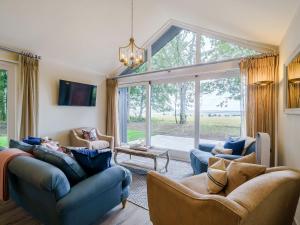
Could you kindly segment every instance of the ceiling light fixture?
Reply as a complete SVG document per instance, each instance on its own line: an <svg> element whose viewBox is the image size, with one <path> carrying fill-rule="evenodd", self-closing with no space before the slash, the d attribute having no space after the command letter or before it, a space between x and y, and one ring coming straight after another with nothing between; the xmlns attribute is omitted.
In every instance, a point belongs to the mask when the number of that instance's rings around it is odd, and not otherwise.
<svg viewBox="0 0 300 225"><path fill-rule="evenodd" d="M131 17L131 37L127 46L119 48L119 60L123 65L133 69L133 68L137 68L139 66L144 63L145 53L145 49L143 48L138 47L135 43L135 41L133 37L133 0L131 0L131 8L132 12Z"/></svg>

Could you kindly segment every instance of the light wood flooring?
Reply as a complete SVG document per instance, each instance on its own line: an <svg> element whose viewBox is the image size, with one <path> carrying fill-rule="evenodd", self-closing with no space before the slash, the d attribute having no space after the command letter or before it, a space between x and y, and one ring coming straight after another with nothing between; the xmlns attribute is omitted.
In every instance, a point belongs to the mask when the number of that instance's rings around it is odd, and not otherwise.
<svg viewBox="0 0 300 225"><path fill-rule="evenodd" d="M125 209L122 209L121 204L106 214L100 221L95 224L97 225L153 225L150 221L148 211L129 202L127 202ZM0 202L0 225L40 225L41 223L35 219L31 217L28 213L11 201L6 202Z"/></svg>

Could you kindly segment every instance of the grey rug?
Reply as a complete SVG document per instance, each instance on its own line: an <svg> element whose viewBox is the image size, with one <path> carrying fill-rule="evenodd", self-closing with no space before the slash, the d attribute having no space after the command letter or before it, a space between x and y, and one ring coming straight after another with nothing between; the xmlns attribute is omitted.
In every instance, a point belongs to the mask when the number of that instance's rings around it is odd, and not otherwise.
<svg viewBox="0 0 300 225"><path fill-rule="evenodd" d="M127 200L133 203L148 210L147 191L147 186L146 179L147 171L142 169L134 169L130 167L126 166L126 168L130 170L132 173L133 180L131 185L130 188L130 194ZM160 173L172 179L179 180L193 175L192 169L190 163L183 162L174 160L170 160L170 162L168 168L168 172L162 172ZM153 161L147 159L137 158L131 158L134 160L143 161L149 164L153 163ZM165 163L165 159L160 159L159 162L161 164Z"/></svg>

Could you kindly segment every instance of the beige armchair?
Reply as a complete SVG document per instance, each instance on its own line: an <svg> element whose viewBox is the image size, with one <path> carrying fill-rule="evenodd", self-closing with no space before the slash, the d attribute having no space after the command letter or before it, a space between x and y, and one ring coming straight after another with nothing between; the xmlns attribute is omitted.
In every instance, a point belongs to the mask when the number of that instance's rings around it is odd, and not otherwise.
<svg viewBox="0 0 300 225"><path fill-rule="evenodd" d="M147 177L149 210L151 222L155 225L252 225L292 225L300 190L300 173L284 167L269 168L266 173L251 180L243 184L237 188L227 196L223 193L219 195L211 195L207 193L206 186L206 173L190 177L180 182L173 181L155 172L150 172Z"/></svg>
<svg viewBox="0 0 300 225"><path fill-rule="evenodd" d="M107 136L100 133L98 129L96 129L98 140L94 141L91 141L83 139L83 135L82 130L90 130L94 128L86 127L81 127L83 128L79 128L71 130L70 135L70 141L72 146L77 147L85 147L91 149L99 149L99 146L111 148L109 149L113 150L114 148L114 138L111 136Z"/></svg>

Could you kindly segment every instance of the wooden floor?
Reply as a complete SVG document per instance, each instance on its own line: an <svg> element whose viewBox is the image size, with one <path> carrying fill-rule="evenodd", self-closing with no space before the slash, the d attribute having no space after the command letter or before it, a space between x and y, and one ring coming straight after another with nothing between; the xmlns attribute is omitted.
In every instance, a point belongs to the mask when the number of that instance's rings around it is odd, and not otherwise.
<svg viewBox="0 0 300 225"><path fill-rule="evenodd" d="M148 211L133 204L127 201L126 209L122 209L120 205L116 207L108 213L96 224L99 225L153 225L150 221ZM41 223L33 218L26 212L21 208L17 206L14 202L9 201L7 202L0 202L0 225L40 225Z"/></svg>

